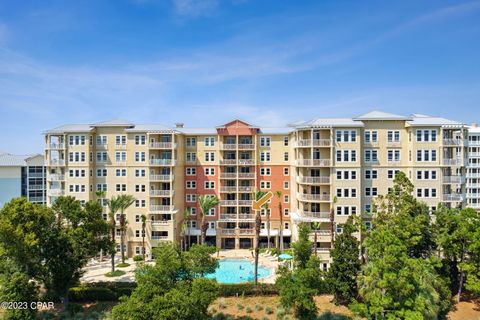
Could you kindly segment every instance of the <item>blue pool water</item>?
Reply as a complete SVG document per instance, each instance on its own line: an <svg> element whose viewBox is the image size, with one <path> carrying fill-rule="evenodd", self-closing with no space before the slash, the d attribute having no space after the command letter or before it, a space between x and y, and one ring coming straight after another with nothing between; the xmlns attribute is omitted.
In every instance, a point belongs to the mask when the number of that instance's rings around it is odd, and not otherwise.
<svg viewBox="0 0 480 320"><path fill-rule="evenodd" d="M206 275L205 277L211 279L215 279L221 283L239 283L243 282L254 281L254 263L247 260L239 259L220 259L219 262L219 266L214 273ZM258 270L258 279L270 276L273 272L269 269L259 265Z"/></svg>

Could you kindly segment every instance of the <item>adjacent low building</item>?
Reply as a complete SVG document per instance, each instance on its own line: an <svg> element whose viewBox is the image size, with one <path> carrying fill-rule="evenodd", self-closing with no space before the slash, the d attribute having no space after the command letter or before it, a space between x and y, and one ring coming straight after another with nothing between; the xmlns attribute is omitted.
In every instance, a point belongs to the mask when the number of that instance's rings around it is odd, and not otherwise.
<svg viewBox="0 0 480 320"><path fill-rule="evenodd" d="M0 207L13 198L18 197L27 197L28 200L35 203L46 204L46 174L43 155L38 154L34 155L13 155L8 153L0 152Z"/></svg>
<svg viewBox="0 0 480 320"><path fill-rule="evenodd" d="M127 252L129 256L141 253L141 215L147 216L147 254L162 241L170 241L194 243L199 241L201 216L197 202L199 195L216 195L221 203L206 214L207 226L206 241L221 248L253 248L254 231L253 190L260 190L278 192L262 215L261 246L276 245L281 241L287 246L295 240L297 225L305 221L317 229L317 247L325 269L330 263L329 251L334 236L342 231L342 225L350 215L361 215L368 227L371 219L372 201L377 195L387 193L397 172L405 172L415 185L415 196L426 203L433 213L440 203L450 207L467 206L467 191L466 182L469 141L468 127L459 122L420 114L406 116L374 111L354 118L321 118L277 128L258 126L238 119L212 128L191 128L178 124L174 127L138 124L120 120L84 125L65 125L45 132L47 176L47 203L52 204L59 195L71 195L82 201L98 200L96 191L104 191L107 198L122 193L132 194L138 200L126 211L128 223ZM185 226L184 213L187 208L193 211Z"/></svg>

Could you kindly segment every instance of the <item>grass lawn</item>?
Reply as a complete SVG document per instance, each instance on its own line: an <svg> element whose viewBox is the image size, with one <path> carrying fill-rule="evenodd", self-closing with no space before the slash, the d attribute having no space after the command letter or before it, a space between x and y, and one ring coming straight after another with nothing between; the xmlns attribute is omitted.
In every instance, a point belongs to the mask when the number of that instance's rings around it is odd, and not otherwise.
<svg viewBox="0 0 480 320"><path fill-rule="evenodd" d="M128 263L121 263L117 265L117 267L122 268L124 268L130 266L130 264Z"/></svg>
<svg viewBox="0 0 480 320"><path fill-rule="evenodd" d="M109 272L105 274L105 276L110 277L116 277L121 276L126 274L126 272L121 270L116 270L113 272Z"/></svg>

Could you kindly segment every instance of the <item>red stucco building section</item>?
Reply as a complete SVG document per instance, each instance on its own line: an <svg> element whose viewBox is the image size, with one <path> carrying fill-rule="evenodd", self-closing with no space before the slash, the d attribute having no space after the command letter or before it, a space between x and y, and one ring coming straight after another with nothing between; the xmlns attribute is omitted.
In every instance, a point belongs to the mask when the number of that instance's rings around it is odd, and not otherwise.
<svg viewBox="0 0 480 320"><path fill-rule="evenodd" d="M271 210L271 220L280 220L278 208L278 201L281 201L282 205L282 210L286 208L290 210L290 189L284 189L284 182L287 181L290 183L290 176L284 176L284 168L290 166L286 165L272 165L264 164L266 165L257 166L257 184L256 188L260 190L261 181L270 181L271 187L269 190L265 189L262 191L269 191L271 190L274 195L269 206ZM271 172L271 176L260 176L260 168L265 167L270 168ZM280 200L276 195L276 191L281 191L282 195ZM284 195L288 195L289 199L288 203L284 202ZM283 220L285 221L285 217ZM289 172L290 175L290 169Z"/></svg>

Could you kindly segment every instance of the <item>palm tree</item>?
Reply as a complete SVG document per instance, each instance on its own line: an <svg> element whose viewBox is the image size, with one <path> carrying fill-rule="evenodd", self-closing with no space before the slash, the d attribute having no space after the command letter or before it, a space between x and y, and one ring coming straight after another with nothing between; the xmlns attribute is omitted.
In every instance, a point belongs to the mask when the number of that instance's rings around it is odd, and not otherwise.
<svg viewBox="0 0 480 320"><path fill-rule="evenodd" d="M126 209L132 205L135 201L136 199L131 195L123 194L118 196L118 197L120 204L120 221L121 243L121 251L122 263L125 263L125 236L127 228L127 221L124 213Z"/></svg>
<svg viewBox="0 0 480 320"><path fill-rule="evenodd" d="M314 231L314 242L313 247L314 245L314 251L315 255L318 255L317 250L317 233L321 226L321 222L313 222L312 221L311 226Z"/></svg>
<svg viewBox="0 0 480 320"><path fill-rule="evenodd" d="M280 220L279 237L279 246L280 252L283 252L284 248L283 243L283 219L282 199L282 192L280 191L276 191L275 194L278 199L278 208Z"/></svg>
<svg viewBox="0 0 480 320"><path fill-rule="evenodd" d="M219 198L213 195L202 195L198 197L198 201L201 217L201 244L205 244L207 225L205 219L206 216L210 210L219 204Z"/></svg>
<svg viewBox="0 0 480 320"><path fill-rule="evenodd" d="M255 219L255 230L254 249L255 253L254 257L255 261L254 270L254 282L256 286L258 283L258 279L259 247L260 232L261 226L261 217L260 210L257 210L255 214L256 214ZM255 201L259 201L266 193L266 192L258 190L254 192ZM268 206L267 202L263 206L264 209L266 205Z"/></svg>
<svg viewBox="0 0 480 320"><path fill-rule="evenodd" d="M183 244L184 242L184 251L185 251L190 247L189 242L190 237L188 224L190 216L191 216L191 209L190 207L186 207L184 211L183 216L184 221L182 227L182 233L184 237ZM188 246L187 244L188 241Z"/></svg>
<svg viewBox="0 0 480 320"><path fill-rule="evenodd" d="M142 228L142 253L143 261L145 261L145 244L146 226L146 217L143 213L141 216Z"/></svg>
<svg viewBox="0 0 480 320"><path fill-rule="evenodd" d="M335 195L333 198L330 215L331 237L331 247L333 250L334 242L334 233L335 229L334 226L334 206L337 201L337 197Z"/></svg>
<svg viewBox="0 0 480 320"><path fill-rule="evenodd" d="M98 190L96 191L97 201L105 198L106 196L106 192L101 190ZM100 250L100 261L103 262L103 250L104 249ZM103 203L99 203L102 205L102 214L104 210L104 208Z"/></svg>
<svg viewBox="0 0 480 320"><path fill-rule="evenodd" d="M269 251L270 249L270 217L269 206L267 202L265 205L266 218L267 230L267 240L268 242L267 247Z"/></svg>
<svg viewBox="0 0 480 320"><path fill-rule="evenodd" d="M110 199L107 199L107 202L109 213L108 212L110 223L110 227L112 243L114 243L115 245L116 229L116 225L115 216L116 212L120 209L120 201L119 196L114 196ZM111 262L112 274L115 270L115 256L116 250L115 246L112 250L111 255Z"/></svg>

